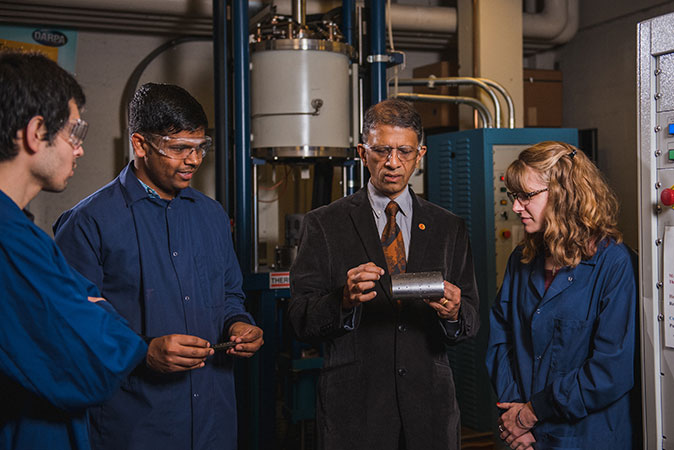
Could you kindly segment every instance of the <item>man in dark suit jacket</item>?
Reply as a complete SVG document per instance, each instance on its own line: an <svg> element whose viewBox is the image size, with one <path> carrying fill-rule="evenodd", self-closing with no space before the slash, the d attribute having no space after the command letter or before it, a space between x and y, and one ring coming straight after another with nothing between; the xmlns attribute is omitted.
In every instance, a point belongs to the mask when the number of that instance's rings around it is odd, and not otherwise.
<svg viewBox="0 0 674 450"><path fill-rule="evenodd" d="M290 273L292 298L289 305L289 319L299 339L325 344L324 366L318 381L317 421L320 450L360 449L375 450L460 449L459 414L446 347L476 334L479 326L477 294L468 235L464 221L451 213L416 196L408 186L408 181L425 152L420 116L408 103L395 99L381 102L366 112L363 128L363 144L358 146L359 154L372 175L367 187L352 195L310 212L304 217L298 255ZM391 297L390 273L441 271L444 277L444 298L437 301L398 301ZM389 255L391 241L403 252L397 261ZM396 205L390 210L393 199Z"/></svg>

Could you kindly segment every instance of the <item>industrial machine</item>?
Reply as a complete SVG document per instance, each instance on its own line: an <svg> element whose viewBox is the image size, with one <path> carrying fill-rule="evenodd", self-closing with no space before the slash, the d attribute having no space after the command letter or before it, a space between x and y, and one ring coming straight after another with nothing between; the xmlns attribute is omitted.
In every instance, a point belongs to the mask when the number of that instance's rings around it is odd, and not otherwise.
<svg viewBox="0 0 674 450"><path fill-rule="evenodd" d="M674 208L674 75L674 13L639 23L638 29L638 150L640 218L639 224L640 246L639 256L641 331L641 346L643 397L644 449L674 449L674 405L671 401L674 395Z"/></svg>
<svg viewBox="0 0 674 450"><path fill-rule="evenodd" d="M355 146L358 140L359 118L359 72L354 60L355 50L345 37L333 13L307 16L305 1L292 1L292 15L277 14L275 7L270 4L252 18L239 17L241 41L249 42L249 96L243 93L239 113L243 129L250 123L250 139L242 135L237 155L243 153L240 171L251 174L249 183L241 182L241 195L237 197L237 227L240 233L237 243L242 264L249 308L265 332L265 345L249 365L241 369L239 395L248 400L239 419L246 430L239 439L248 448L275 448L277 440L277 399L282 398L280 411L287 420L286 428L299 424L303 440L311 441L311 420L314 416L315 379L322 364L321 351L296 342L285 326L285 310L289 297L289 269L295 254L302 213L354 191ZM333 172L337 177L342 179L333 184ZM244 72L247 64L239 61ZM241 207L250 201L250 209ZM248 81L244 73L241 82Z"/></svg>
<svg viewBox="0 0 674 450"><path fill-rule="evenodd" d="M508 257L523 236L523 230L518 216L512 212L510 203L507 198L504 177L507 167L524 148L541 141L558 140L577 146L578 134L577 129L541 128L515 129L482 128L478 129L432 135L427 138L428 154L428 199L465 219L470 235L476 276L480 298L480 315L481 327L477 337L449 350L463 425L478 431L493 431L497 416L496 401L484 364L488 335L489 311L502 281Z"/></svg>

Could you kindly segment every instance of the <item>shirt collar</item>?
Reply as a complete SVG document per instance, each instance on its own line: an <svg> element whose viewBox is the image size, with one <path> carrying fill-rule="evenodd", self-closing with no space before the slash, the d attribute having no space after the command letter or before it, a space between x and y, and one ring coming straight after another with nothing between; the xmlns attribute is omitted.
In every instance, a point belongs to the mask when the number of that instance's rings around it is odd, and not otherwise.
<svg viewBox="0 0 674 450"><path fill-rule="evenodd" d="M133 166L134 162L132 160L122 171L119 176L122 185L128 193L129 197L129 204L147 198L153 198L160 199L160 197L156 191L140 180L136 175ZM177 197L194 200L195 198L193 188L189 187L180 191Z"/></svg>
<svg viewBox="0 0 674 450"><path fill-rule="evenodd" d="M374 186L370 180L368 183L368 195L373 211L378 219L383 214L386 207L391 200L391 199L378 191ZM398 204L400 213L407 217L411 217L412 207L412 198L409 189L405 189L399 196L393 200Z"/></svg>
<svg viewBox="0 0 674 450"><path fill-rule="evenodd" d="M150 198L157 199L161 199L160 195L152 188L141 180L140 178L137 178L138 180L145 190Z"/></svg>

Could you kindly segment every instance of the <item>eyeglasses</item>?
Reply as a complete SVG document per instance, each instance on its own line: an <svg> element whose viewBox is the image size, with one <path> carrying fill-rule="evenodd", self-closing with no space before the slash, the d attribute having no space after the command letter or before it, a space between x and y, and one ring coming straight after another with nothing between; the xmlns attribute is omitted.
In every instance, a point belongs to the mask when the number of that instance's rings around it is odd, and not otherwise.
<svg viewBox="0 0 674 450"><path fill-rule="evenodd" d="M89 126L87 122L80 118L79 119L71 120L67 122L64 126L59 132L73 147L75 149L79 148L82 144L87 134L88 128Z"/></svg>
<svg viewBox="0 0 674 450"><path fill-rule="evenodd" d="M507 192L507 196L513 204L516 200L519 201L522 206L528 205L532 197L549 190L547 187L542 189L530 192Z"/></svg>
<svg viewBox="0 0 674 450"><path fill-rule="evenodd" d="M208 136L201 138L189 138L169 136L162 136L153 134L151 135L159 137L157 145L149 139L147 141L152 147L156 149L158 153L171 159L187 159L195 150L197 157L204 158L212 146L212 139Z"/></svg>
<svg viewBox="0 0 674 450"><path fill-rule="evenodd" d="M385 146L370 146L366 144L362 144L364 148L372 152L375 159L382 160L388 160L392 156L392 152L396 149L397 156L400 161L410 161L414 159L421 147L420 146L416 147L406 145L397 147Z"/></svg>

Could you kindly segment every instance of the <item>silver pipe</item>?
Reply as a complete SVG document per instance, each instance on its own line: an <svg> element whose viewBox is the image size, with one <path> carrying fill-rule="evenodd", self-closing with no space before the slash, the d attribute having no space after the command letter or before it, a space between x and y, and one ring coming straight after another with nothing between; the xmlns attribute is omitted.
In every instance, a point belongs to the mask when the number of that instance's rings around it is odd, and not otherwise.
<svg viewBox="0 0 674 450"><path fill-rule="evenodd" d="M348 188L347 184L348 180L347 179L348 177L347 168L346 166L342 166L342 183L343 197L347 197L347 188Z"/></svg>
<svg viewBox="0 0 674 450"><path fill-rule="evenodd" d="M293 20L301 26L304 26L306 23L306 0L292 0L292 14Z"/></svg>
<svg viewBox="0 0 674 450"><path fill-rule="evenodd" d="M357 118L358 122L356 136L355 144L360 143L360 133L362 129L364 112L363 99L363 79L358 76L358 113ZM358 29L358 51L359 65L362 66L363 62L363 48L362 44L363 40L363 6L357 3L356 8L356 18ZM360 188L365 187L365 167L359 156L358 158L358 167Z"/></svg>
<svg viewBox="0 0 674 450"><path fill-rule="evenodd" d="M259 219L258 221L259 211L258 187L257 164L253 163L252 172L252 188L253 200L252 198L253 206L253 228L254 232L253 247L253 273L259 273Z"/></svg>
<svg viewBox="0 0 674 450"><path fill-rule="evenodd" d="M356 147L359 141L360 127L360 92L359 65L356 63L352 63L351 68L351 135L352 141L351 143L352 147Z"/></svg>
<svg viewBox="0 0 674 450"><path fill-rule="evenodd" d="M391 288L392 298L399 300L436 300L444 297L444 278L441 272L437 271L435 272L428 272L406 273L396 274L391 276Z"/></svg>
<svg viewBox="0 0 674 450"><path fill-rule="evenodd" d="M427 78L416 78L402 79L398 80L398 86L408 86L423 85L427 86L436 85L474 85L483 89L489 96L492 101L493 102L496 120L496 128L501 128L500 109L500 104L498 98L490 87L485 83L479 79L470 77L431 77Z"/></svg>
<svg viewBox="0 0 674 450"><path fill-rule="evenodd" d="M363 122L364 111L363 98L363 80L361 77L359 80L359 85L360 89L359 94L359 107L358 118L359 122L358 131L358 142L360 142L360 130L362 130ZM365 167L361 158L360 159L360 154L358 154L360 183L360 187L363 188L365 185Z"/></svg>
<svg viewBox="0 0 674 450"><path fill-rule="evenodd" d="M461 103L471 105L478 113L482 121L486 128L493 128L493 120L490 112L486 106L483 103L476 99L471 97L451 96L426 94L402 93L398 93L395 97L413 101L437 102L456 103Z"/></svg>
<svg viewBox="0 0 674 450"><path fill-rule="evenodd" d="M504 86L492 80L484 78L478 78L482 81L491 87L495 89L503 96L506 101L508 112L508 128L515 129L515 111L514 104L512 98Z"/></svg>

